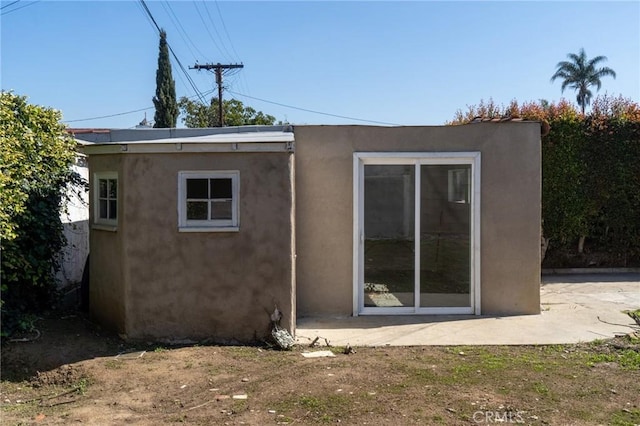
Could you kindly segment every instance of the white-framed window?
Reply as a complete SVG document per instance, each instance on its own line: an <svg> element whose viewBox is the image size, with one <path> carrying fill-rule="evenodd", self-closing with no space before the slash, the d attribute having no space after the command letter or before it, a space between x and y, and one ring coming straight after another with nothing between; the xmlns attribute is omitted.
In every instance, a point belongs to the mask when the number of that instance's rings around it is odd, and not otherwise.
<svg viewBox="0 0 640 426"><path fill-rule="evenodd" d="M118 176L116 172L99 172L94 174L94 223L99 225L116 226L118 218Z"/></svg>
<svg viewBox="0 0 640 426"><path fill-rule="evenodd" d="M184 232L208 232L237 231L239 227L239 171L179 171L178 196L179 231Z"/></svg>
<svg viewBox="0 0 640 426"><path fill-rule="evenodd" d="M470 202L470 176L468 168L459 168L448 170L448 202L467 204Z"/></svg>

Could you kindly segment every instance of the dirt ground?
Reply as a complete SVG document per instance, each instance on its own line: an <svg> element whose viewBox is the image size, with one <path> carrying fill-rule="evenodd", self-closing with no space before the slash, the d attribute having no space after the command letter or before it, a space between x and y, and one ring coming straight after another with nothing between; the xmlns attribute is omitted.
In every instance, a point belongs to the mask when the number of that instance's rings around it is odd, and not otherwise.
<svg viewBox="0 0 640 426"><path fill-rule="evenodd" d="M231 425L306 424L365 424L374 425L435 424L458 425L499 423L545 425L640 425L640 341L628 337L582 345L526 346L402 347L355 348L355 353L345 354L344 348L322 347L297 347L290 351L278 351L268 347L196 346L170 348L150 343L131 344L101 330L79 314L41 319L35 323L41 337L29 342L2 342L0 410L2 425L27 424L152 425L165 424ZM305 358L301 352L327 350L335 352L335 357Z"/></svg>

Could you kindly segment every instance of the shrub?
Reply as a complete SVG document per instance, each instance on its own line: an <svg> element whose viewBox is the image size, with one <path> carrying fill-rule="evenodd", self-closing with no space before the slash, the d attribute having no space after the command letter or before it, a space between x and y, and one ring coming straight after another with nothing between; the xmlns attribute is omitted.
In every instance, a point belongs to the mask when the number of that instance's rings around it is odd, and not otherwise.
<svg viewBox="0 0 640 426"><path fill-rule="evenodd" d="M82 185L82 179L70 169L75 159L75 141L66 133L64 125L60 123L61 113L53 109L29 104L25 97L2 91L0 95L0 120L2 132L0 151L0 246L2 257L0 272L1 285L2 336L10 335L22 323L21 316L42 310L48 306L55 294L56 287L55 272L58 268L58 253L65 244L60 215L69 185Z"/></svg>
<svg viewBox="0 0 640 426"><path fill-rule="evenodd" d="M544 122L550 126L549 132L542 137L542 221L545 237L550 239L552 248L564 250L575 247L580 251L587 237L593 251L605 252L618 262L617 266L627 266L630 261L640 264L640 106L631 100L604 95L595 98L591 112L586 115L581 115L573 105L563 100L556 104L543 101L520 104L513 100L508 107L498 106L491 100L487 103L482 102L477 106L468 106L466 114L457 110L454 120L448 124L464 124L478 116L490 118L508 116Z"/></svg>

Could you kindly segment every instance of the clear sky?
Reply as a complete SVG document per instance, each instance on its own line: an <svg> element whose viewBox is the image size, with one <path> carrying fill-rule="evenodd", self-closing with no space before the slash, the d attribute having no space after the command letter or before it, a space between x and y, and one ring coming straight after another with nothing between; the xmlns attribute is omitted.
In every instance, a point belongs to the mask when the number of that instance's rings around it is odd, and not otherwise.
<svg viewBox="0 0 640 426"><path fill-rule="evenodd" d="M569 53L584 48L588 57L607 55L606 65L617 71L617 79L604 78L601 93L624 96L640 103L640 1L615 2L336 2L146 1L157 23L167 31L168 41L200 92L210 92L216 85L212 73L187 69L197 63L243 63L246 68L225 78L225 98L235 97L247 105L294 124L369 124L364 121L323 115L268 103L262 100L336 115L400 125L438 125L452 119L456 111L490 98L499 104L546 99L553 102L561 99L560 81L549 82L556 65ZM71 127L131 128L143 119L145 111L98 119L82 120L147 108L147 118L152 119L158 51L158 34L138 1L63 1L1 0L1 88L29 97L30 102L59 109ZM173 72L178 96L197 97L183 72L172 57ZM563 96L575 103L575 92L566 90Z"/></svg>

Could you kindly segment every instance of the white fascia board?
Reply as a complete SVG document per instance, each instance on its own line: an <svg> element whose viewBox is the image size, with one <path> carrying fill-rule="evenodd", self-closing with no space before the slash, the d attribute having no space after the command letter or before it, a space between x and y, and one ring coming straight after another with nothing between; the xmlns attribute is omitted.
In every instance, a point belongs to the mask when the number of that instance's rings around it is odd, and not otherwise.
<svg viewBox="0 0 640 426"><path fill-rule="evenodd" d="M167 143L171 144L180 143L184 144L193 143L259 143L282 142L294 142L294 134L290 132L277 132L257 132L235 133L219 134L191 137L179 137L162 139L121 142L128 144L150 144Z"/></svg>
<svg viewBox="0 0 640 426"><path fill-rule="evenodd" d="M86 146L81 150L86 154L90 155L105 154L136 154L145 153L149 154L156 153L206 153L255 152L293 152L294 148L292 142L254 142L232 143L183 143L171 140L172 143L118 143L96 144L90 146Z"/></svg>
<svg viewBox="0 0 640 426"><path fill-rule="evenodd" d="M87 144L81 147L82 152L90 154L147 153L228 152L293 152L294 134L290 132L254 132L252 133L235 133L211 135L192 137L115 142Z"/></svg>

